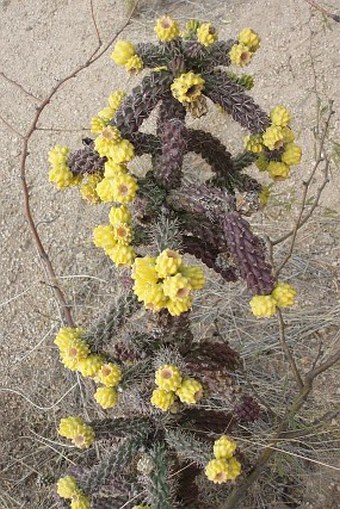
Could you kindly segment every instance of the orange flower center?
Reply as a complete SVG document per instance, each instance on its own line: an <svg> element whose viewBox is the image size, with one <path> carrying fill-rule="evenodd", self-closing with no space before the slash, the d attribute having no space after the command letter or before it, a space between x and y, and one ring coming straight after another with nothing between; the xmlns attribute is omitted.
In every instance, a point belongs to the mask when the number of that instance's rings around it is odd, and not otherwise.
<svg viewBox="0 0 340 509"><path fill-rule="evenodd" d="M104 366L101 371L103 376L105 377L111 374L111 368L108 366Z"/></svg>
<svg viewBox="0 0 340 509"><path fill-rule="evenodd" d="M69 350L69 356L72 357L76 357L78 353L78 351L76 347L71 347Z"/></svg>
<svg viewBox="0 0 340 509"><path fill-rule="evenodd" d="M129 187L125 184L121 184L118 189L119 193L120 194L124 196L128 195L129 191Z"/></svg>
<svg viewBox="0 0 340 509"><path fill-rule="evenodd" d="M171 379L173 375L172 370L168 369L170 368L166 368L164 369L163 369L161 373L161 377L166 380L167 380Z"/></svg>
<svg viewBox="0 0 340 509"><path fill-rule="evenodd" d="M81 446L84 445L85 441L85 436L80 434L75 437L74 438L74 442L77 446Z"/></svg>
<svg viewBox="0 0 340 509"><path fill-rule="evenodd" d="M182 299L188 296L190 290L187 288L182 288L177 291L177 297Z"/></svg>

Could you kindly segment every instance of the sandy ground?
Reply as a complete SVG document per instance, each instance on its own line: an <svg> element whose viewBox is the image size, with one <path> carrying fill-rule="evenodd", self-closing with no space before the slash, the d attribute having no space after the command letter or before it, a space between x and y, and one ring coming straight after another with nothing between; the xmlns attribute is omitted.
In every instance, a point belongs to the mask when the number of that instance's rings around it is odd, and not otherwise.
<svg viewBox="0 0 340 509"><path fill-rule="evenodd" d="M21 139L32 121L38 101L0 75L0 134L1 138L0 167L1 270L0 275L1 300L0 333L1 350L0 369L0 413L2 448L0 456L0 507L38 508L38 502L32 492L38 491L50 460L57 464L63 454L41 436L54 436L55 420L60 408L59 400L75 384L59 365L52 345L53 333L60 324L60 315L51 290L46 282L44 272L23 214L23 199L19 174ZM152 38L153 18L166 11L182 22L193 17L214 22L222 38L233 36L246 25L261 33L262 47L249 69L255 76L254 98L267 110L279 103L287 104L294 114L294 128L304 152L303 161L290 179L275 190L275 199L262 224L266 227L279 220L282 227L293 218L301 193L301 183L312 167L315 158L314 145L318 101L323 108L333 98L335 110L327 143L328 152L332 155L330 182L323 195L316 219L301 234L301 255L336 270L339 258L340 156L336 154L336 143L340 142L340 98L339 89L340 65L339 25L326 20L303 0L264 0L194 1L145 1L122 36L139 42ZM105 99L113 89L132 86L138 79L127 78L123 70L115 68L108 53L61 88L44 112L31 142L27 170L32 209L39 232L73 308L78 323L90 320L113 292L110 282L110 264L91 244L91 227L106 219L107 207L91 208L81 201L76 190L59 193L47 182L47 152L56 142L78 148L92 117L105 103ZM96 46L96 36L91 18L90 2L83 0L1 0L0 5L0 31L1 37L0 70L9 78L21 84L30 93L42 100L60 79L86 60ZM93 2L102 39L106 42L125 21L129 2L99 0ZM225 140L232 151L240 150L243 131L224 115L215 112L208 116L210 129ZM327 5L334 13L339 5L334 0ZM285 195L287 208L277 207ZM334 292L338 289L334 274Z"/></svg>

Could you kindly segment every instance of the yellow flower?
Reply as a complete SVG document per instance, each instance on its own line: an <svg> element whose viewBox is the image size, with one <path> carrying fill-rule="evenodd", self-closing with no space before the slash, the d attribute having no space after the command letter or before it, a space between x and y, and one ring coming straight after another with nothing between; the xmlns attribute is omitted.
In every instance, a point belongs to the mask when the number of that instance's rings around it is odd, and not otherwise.
<svg viewBox="0 0 340 509"><path fill-rule="evenodd" d="M147 505L149 506L141 505L136 505L131 509L152 509L151 506Z"/></svg>
<svg viewBox="0 0 340 509"><path fill-rule="evenodd" d="M137 282L142 282L140 281L146 282L152 284L158 282L159 276L156 270L156 259L149 256L144 257L140 257L136 259L132 268L132 272L131 276Z"/></svg>
<svg viewBox="0 0 340 509"><path fill-rule="evenodd" d="M285 127L291 122L292 118L290 112L284 106L280 105L278 105L271 110L270 116L273 124L280 127Z"/></svg>
<svg viewBox="0 0 340 509"><path fill-rule="evenodd" d="M119 175L124 174L128 171L125 164L119 164L115 163L111 160L108 160L104 165L104 177L109 178L114 178Z"/></svg>
<svg viewBox="0 0 340 509"><path fill-rule="evenodd" d="M290 143L294 141L295 140L295 136L292 130L287 126L282 129L283 133L283 139L284 143Z"/></svg>
<svg viewBox="0 0 340 509"><path fill-rule="evenodd" d="M258 134L254 135L249 135L244 138L244 146L246 150L254 153L258 153L262 152L263 148L262 140L262 136L261 134Z"/></svg>
<svg viewBox="0 0 340 509"><path fill-rule="evenodd" d="M80 494L77 494L73 497L71 502L70 509L91 509L91 504L89 498L84 495L83 493L78 493Z"/></svg>
<svg viewBox="0 0 340 509"><path fill-rule="evenodd" d="M113 207L110 209L109 216L109 220L112 226L116 226L121 223L130 223L131 221L131 216L132 218L131 212L126 205L122 205L118 207Z"/></svg>
<svg viewBox="0 0 340 509"><path fill-rule="evenodd" d="M118 110L122 103L126 95L126 92L124 91L119 90L110 94L110 96L108 98L108 103L111 108L116 112Z"/></svg>
<svg viewBox="0 0 340 509"><path fill-rule="evenodd" d="M283 147L284 143L284 132L282 128L277 126L271 126L266 129L262 136L263 142L263 144L271 150L275 150L280 148Z"/></svg>
<svg viewBox="0 0 340 509"><path fill-rule="evenodd" d="M86 200L92 204L100 203L102 201L101 200L97 193L96 188L99 183L102 179L102 176L99 174L91 174L93 175L88 175L87 180L86 182L81 184L80 189L80 193L81 191L82 198Z"/></svg>
<svg viewBox="0 0 340 509"><path fill-rule="evenodd" d="M252 58L254 53L251 51L249 47L243 44L239 43L240 44L234 44L231 49L229 54L231 61L232 64L238 65L242 67L248 65L250 62Z"/></svg>
<svg viewBox="0 0 340 509"><path fill-rule="evenodd" d="M100 370L104 363L104 358L101 356L96 354L92 354L87 357L79 362L77 366L77 370L85 377L90 377L92 378L96 376L99 370Z"/></svg>
<svg viewBox="0 0 340 509"><path fill-rule="evenodd" d="M185 278L182 274L178 273L173 276L166 277L163 282L163 290L165 295L173 300L179 300L186 299L190 295L192 288L187 278Z"/></svg>
<svg viewBox="0 0 340 509"><path fill-rule="evenodd" d="M275 180L282 180L287 179L290 173L290 167L286 164L282 162L272 161L270 161L268 165L267 170L270 176Z"/></svg>
<svg viewBox="0 0 340 509"><path fill-rule="evenodd" d="M276 302L271 295L255 295L250 301L250 305L252 313L257 317L269 317L275 314L276 310Z"/></svg>
<svg viewBox="0 0 340 509"><path fill-rule="evenodd" d="M114 263L118 266L131 266L133 263L136 255L134 250L132 246L126 246L116 245L115 247L107 251L107 254Z"/></svg>
<svg viewBox="0 0 340 509"><path fill-rule="evenodd" d="M233 455L237 447L237 445L235 441L229 438L225 435L222 435L219 439L214 442L213 450L215 458L218 459L230 459Z"/></svg>
<svg viewBox="0 0 340 509"><path fill-rule="evenodd" d="M91 119L91 124L90 129L92 134L98 134L107 126L108 122L109 121L102 118L98 115L99 116L96 116Z"/></svg>
<svg viewBox="0 0 340 509"><path fill-rule="evenodd" d="M173 392L169 392L161 389L154 389L152 395L151 400L151 404L156 407L164 411L166 411L170 409L173 404L175 400L175 395Z"/></svg>
<svg viewBox="0 0 340 509"><path fill-rule="evenodd" d="M199 42L203 45L207 47L215 43L218 39L218 37L217 32L214 26L210 23L204 23L198 28L197 33L197 38Z"/></svg>
<svg viewBox="0 0 340 509"><path fill-rule="evenodd" d="M112 187L113 179L111 178L104 177L99 183L96 187L96 191L101 200L105 203L108 203L114 201Z"/></svg>
<svg viewBox="0 0 340 509"><path fill-rule="evenodd" d="M174 391L179 388L182 382L182 377L180 371L176 366L167 364L162 366L156 371L155 376L155 382L157 386L161 389L168 391Z"/></svg>
<svg viewBox="0 0 340 509"><path fill-rule="evenodd" d="M109 159L111 159L113 163L120 164L125 163L131 161L134 157L134 148L132 144L126 139L122 139L119 143L112 145L108 155Z"/></svg>
<svg viewBox="0 0 340 509"><path fill-rule="evenodd" d="M74 339L65 349L61 350L61 360L64 366L69 369L73 371L77 370L79 362L84 359L89 355L90 351L88 344L84 341L80 339Z"/></svg>
<svg viewBox="0 0 340 509"><path fill-rule="evenodd" d="M285 147L284 151L281 157L282 162L283 162L289 166L299 164L301 161L302 151L301 147L294 143L288 143Z"/></svg>
<svg viewBox="0 0 340 509"><path fill-rule="evenodd" d="M277 306L281 308L292 306L294 303L294 299L296 294L296 290L292 286L287 283L282 282L278 282L273 291L271 295L275 301Z"/></svg>
<svg viewBox="0 0 340 509"><path fill-rule="evenodd" d="M132 201L135 197L138 187L136 179L132 176L128 174L122 174L113 179L112 184L112 194L114 201L124 204Z"/></svg>
<svg viewBox="0 0 340 509"><path fill-rule="evenodd" d="M203 288L205 283L205 279L203 271L201 267L197 266L188 266L180 265L179 270L184 277L187 278L193 290L199 290Z"/></svg>
<svg viewBox="0 0 340 509"><path fill-rule="evenodd" d="M75 445L79 448L86 448L90 446L93 442L95 438L94 432L92 428L83 421L83 419L76 417L69 417L61 419L58 431L59 435L72 440Z"/></svg>
<svg viewBox="0 0 340 509"><path fill-rule="evenodd" d="M171 86L171 91L173 95L179 102L184 103L191 103L196 101L201 95L202 90L204 89L205 81L201 76L190 71L190 72L181 74L178 78L175 78Z"/></svg>
<svg viewBox="0 0 340 509"><path fill-rule="evenodd" d="M228 480L229 469L227 461L224 459L213 459L206 465L205 472L206 475L209 480L217 484L222 484Z"/></svg>
<svg viewBox="0 0 340 509"><path fill-rule="evenodd" d="M107 387L114 387L118 385L122 378L122 371L118 365L111 362L102 365L98 372L96 376L96 381L100 382Z"/></svg>
<svg viewBox="0 0 340 509"><path fill-rule="evenodd" d="M126 71L132 73L130 74L135 74L141 71L144 67L143 61L142 60L139 56L135 55L131 57L125 65L125 67Z"/></svg>
<svg viewBox="0 0 340 509"><path fill-rule="evenodd" d="M175 300L169 300L166 305L166 307L169 312L172 316L178 316L192 308L192 298L190 297L185 298L187 299Z"/></svg>
<svg viewBox="0 0 340 509"><path fill-rule="evenodd" d="M135 49L134 45L130 42L121 40L116 43L113 51L111 55L111 57L116 64L121 65L125 65L131 57L135 55Z"/></svg>
<svg viewBox="0 0 340 509"><path fill-rule="evenodd" d="M114 228L110 225L100 225L94 228L93 235L93 241L96 247L102 248L106 251L111 249L116 246L116 242L114 234Z"/></svg>
<svg viewBox="0 0 340 509"><path fill-rule="evenodd" d="M163 287L162 283L154 283L150 281L142 280L137 280L133 288L134 292L137 296L139 301L142 301L147 309L157 312L164 308L166 304L167 300L165 296L163 291Z"/></svg>
<svg viewBox="0 0 340 509"><path fill-rule="evenodd" d="M130 244L132 239L133 233L132 229L129 225L124 223L116 224L113 228L113 234L116 241L118 245L124 245L126 246Z"/></svg>
<svg viewBox="0 0 340 509"><path fill-rule="evenodd" d="M228 465L228 480L233 480L239 476L241 472L241 464L234 456L227 461Z"/></svg>
<svg viewBox="0 0 340 509"><path fill-rule="evenodd" d="M258 48L261 40L259 35L250 28L245 28L239 33L238 37L238 41L242 44L248 47L251 51L255 52Z"/></svg>
<svg viewBox="0 0 340 509"><path fill-rule="evenodd" d="M76 339L80 339L84 333L84 329L78 328L66 327L62 327L57 334L54 343L58 346L60 350L64 350L65 349Z"/></svg>
<svg viewBox="0 0 340 509"><path fill-rule="evenodd" d="M57 494L62 498L69 499L71 498L77 493L78 489L75 478L72 476L65 476L61 478L60 478L57 483Z"/></svg>
<svg viewBox="0 0 340 509"><path fill-rule="evenodd" d="M176 391L176 393L182 403L191 404L195 404L202 398L203 394L203 388L201 383L196 380L192 378L188 378L183 381L181 385Z"/></svg>
<svg viewBox="0 0 340 509"><path fill-rule="evenodd" d="M156 259L155 267L159 277L162 278L173 275L177 272L182 262L182 256L178 252L174 250L166 249L161 252Z"/></svg>
<svg viewBox="0 0 340 509"><path fill-rule="evenodd" d="M106 107L99 111L98 113L98 117L99 117L105 121L108 125L109 121L111 121L115 114L115 110L109 106L106 106Z"/></svg>
<svg viewBox="0 0 340 509"><path fill-rule="evenodd" d="M154 30L158 38L162 42L166 42L170 41L179 36L180 32L179 28L178 23L169 16L165 15L156 21L156 25Z"/></svg>
<svg viewBox="0 0 340 509"><path fill-rule="evenodd" d="M262 171L266 171L268 167L269 162L266 157L265 154L260 154L258 158L256 159L255 163L259 170Z"/></svg>
<svg viewBox="0 0 340 509"><path fill-rule="evenodd" d="M121 141L121 137L120 133L118 129L109 125L103 129L99 135L95 140L95 149L101 157L106 157L110 158L112 153L114 152L115 148Z"/></svg>
<svg viewBox="0 0 340 509"><path fill-rule="evenodd" d="M55 183L58 188L61 189L79 184L82 179L82 175L73 175L68 165L68 160L70 151L68 147L59 145L57 145L49 151L49 161L51 165L51 168L49 172L49 181Z"/></svg>
<svg viewBox="0 0 340 509"><path fill-rule="evenodd" d="M115 388L111 387L99 387L95 393L94 398L97 402L103 409L107 409L112 408L117 405L118 398L117 391Z"/></svg>

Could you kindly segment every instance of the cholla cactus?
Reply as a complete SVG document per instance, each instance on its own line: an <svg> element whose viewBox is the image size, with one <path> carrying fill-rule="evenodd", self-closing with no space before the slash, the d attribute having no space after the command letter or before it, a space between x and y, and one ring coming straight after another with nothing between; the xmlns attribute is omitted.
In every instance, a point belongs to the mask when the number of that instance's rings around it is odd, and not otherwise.
<svg viewBox="0 0 340 509"><path fill-rule="evenodd" d="M96 137L83 139L83 147L72 152L68 147L57 145L48 154L51 167L49 178L59 189L79 185L82 197L93 205L109 203L107 223L95 227L92 240L124 274L131 295L120 299L94 330L62 328L55 339L64 366L89 378L96 387L93 398L107 413L107 419L86 423L78 417L63 418L58 433L82 449L91 448L93 441L105 440L107 454L98 462L90 455L85 468L58 480L57 493L75 508L99 508L127 506L132 498L136 508L169 509L188 502L188 507L202 507L196 477L205 472L204 482L217 484L237 482L242 470L236 441L223 432L233 433L233 426L255 421L262 411L258 403L238 387L235 372L241 365L240 356L226 343L208 339L194 345L189 316L196 295L205 286L204 265L212 269L228 282L243 279L252 295L250 309L256 317L270 317L279 308L294 304L295 290L288 284L276 281L262 240L254 234L245 217L264 206L268 198L268 188L246 173L245 169L253 163L275 181L288 178L292 166L300 163L301 149L294 141L290 112L281 105L274 106L268 116L248 94L254 83L252 75L236 73L228 68L232 64L242 68L250 63L260 45L260 36L247 27L234 40L221 41L213 24L191 20L183 29L167 15L156 21L155 32L159 43L133 44L129 41L118 41L111 56L115 64L124 66L129 74L150 69L130 93L114 90L106 104L91 121L91 131ZM187 128L185 116L202 117L209 107L222 109L245 128L244 152L234 158L222 143L208 132ZM190 152L198 154L210 165L214 176L208 181L194 184L185 179L184 156ZM129 163L142 154L149 154L153 163L142 178L134 176ZM157 133L144 134L139 129L158 105ZM196 256L197 264L187 263L185 253ZM174 484L172 474L175 470L183 473ZM185 481L191 485L189 498L183 488ZM204 507L211 507L214 502L204 499ZM212 397L215 407L204 403Z"/></svg>

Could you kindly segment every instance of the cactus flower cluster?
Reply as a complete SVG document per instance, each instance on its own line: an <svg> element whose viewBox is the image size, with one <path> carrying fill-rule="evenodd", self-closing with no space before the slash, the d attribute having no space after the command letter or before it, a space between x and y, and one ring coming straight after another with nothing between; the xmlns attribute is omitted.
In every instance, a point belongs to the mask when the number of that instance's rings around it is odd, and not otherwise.
<svg viewBox="0 0 340 509"><path fill-rule="evenodd" d="M57 483L57 493L60 497L65 499L69 499L71 502L70 509L91 509L91 505L90 500L83 492L76 483L76 479L72 476L66 476L59 479Z"/></svg>
<svg viewBox="0 0 340 509"><path fill-rule="evenodd" d="M59 348L61 361L66 368L72 371L78 371L85 377L91 378L102 386L98 387L94 395L95 399L100 406L105 409L111 408L115 406L117 402L117 386L122 378L122 372L118 364L106 360L104 356L91 353L89 345L83 338L85 333L84 329L64 327L59 330L54 342Z"/></svg>
<svg viewBox="0 0 340 509"><path fill-rule="evenodd" d="M277 308L282 308L289 307L294 305L294 300L296 295L296 291L290 284L282 282L278 282L274 288L270 295L256 295L251 299L250 304L251 310L253 314L257 317L270 317L276 313Z"/></svg>
<svg viewBox="0 0 340 509"><path fill-rule="evenodd" d="M205 469L205 473L208 479L217 484L221 484L235 479L241 474L241 464L234 456L235 451L237 446L236 442L225 435L222 435L219 439L214 442L213 450L214 458L207 465Z"/></svg>
<svg viewBox="0 0 340 509"><path fill-rule="evenodd" d="M155 383L157 387L152 394L151 401L152 405L164 411L170 410L175 402L177 396L181 402L190 405L196 404L203 397L203 387L201 383L193 378L187 377L175 366L171 365L163 365L156 371L155 378Z"/></svg>

